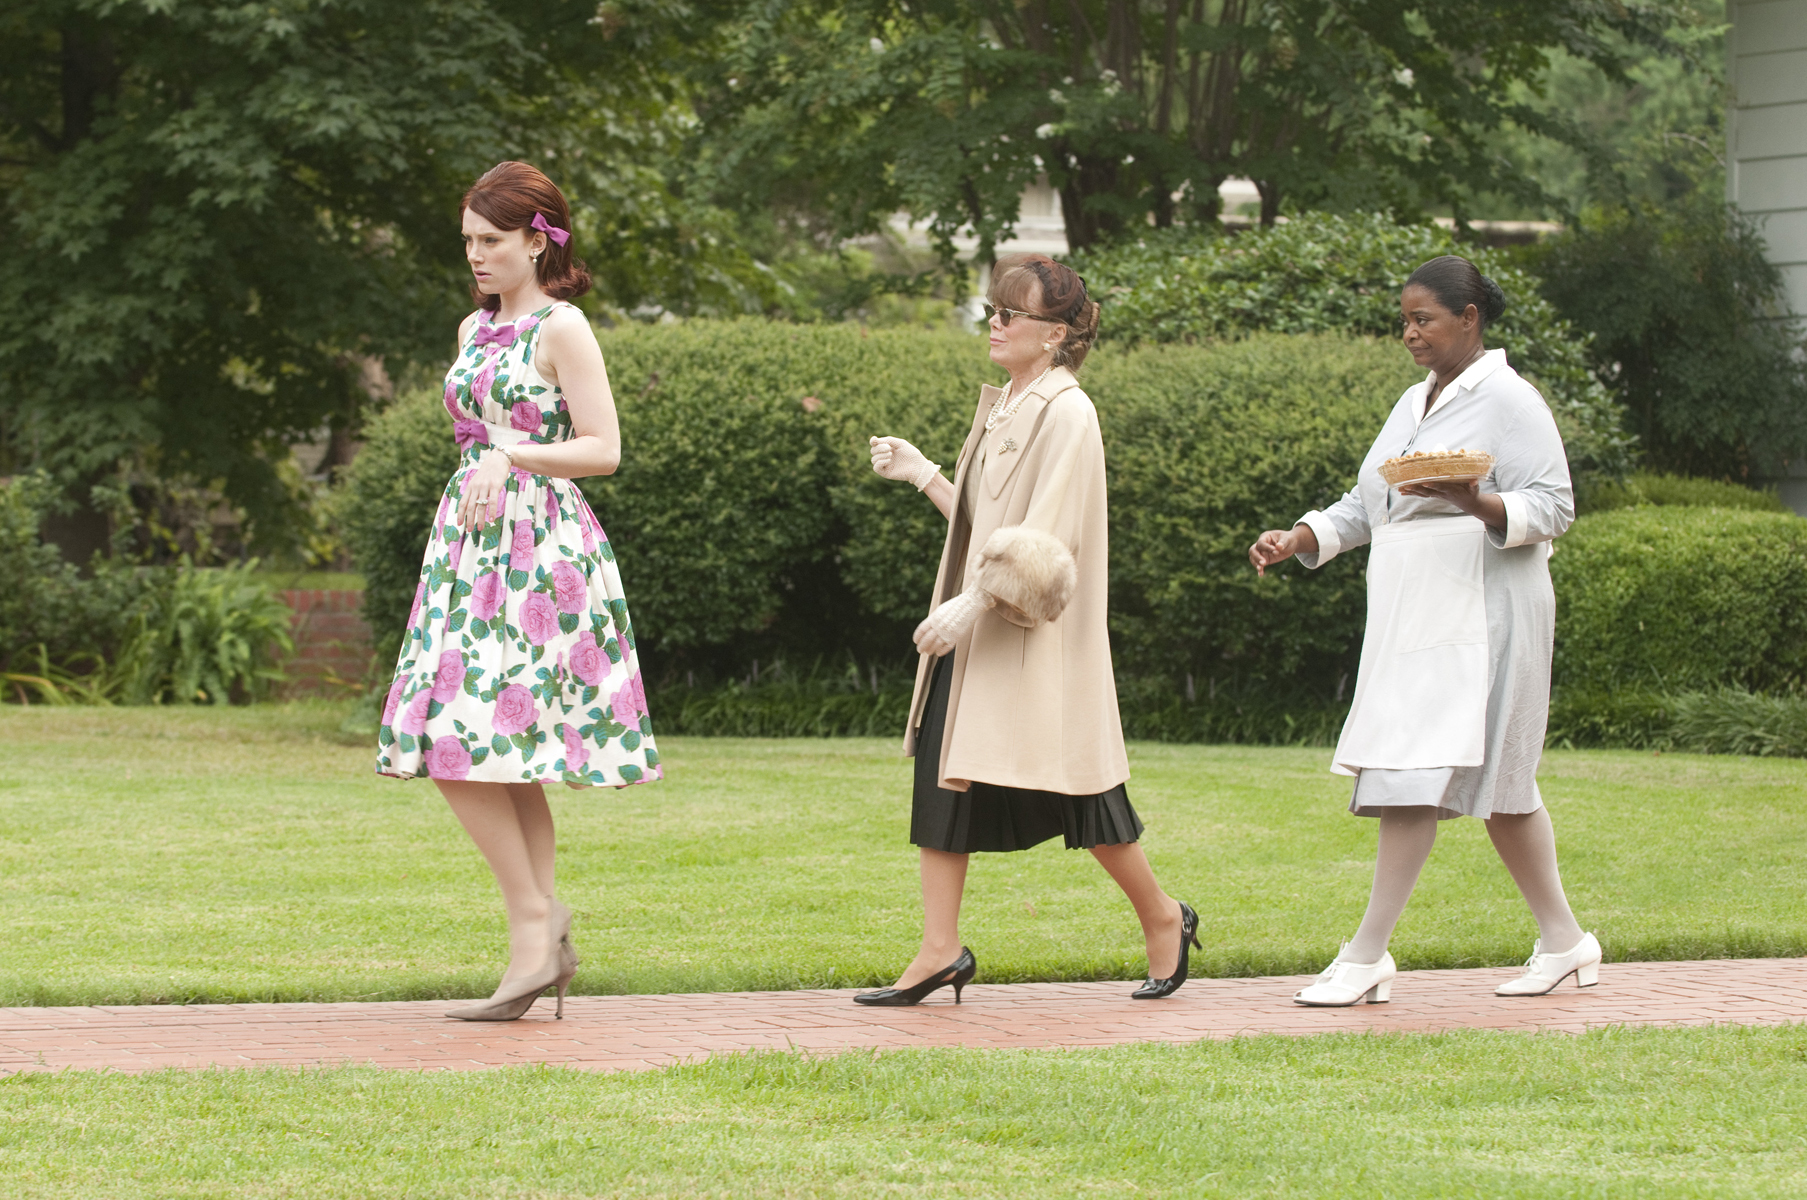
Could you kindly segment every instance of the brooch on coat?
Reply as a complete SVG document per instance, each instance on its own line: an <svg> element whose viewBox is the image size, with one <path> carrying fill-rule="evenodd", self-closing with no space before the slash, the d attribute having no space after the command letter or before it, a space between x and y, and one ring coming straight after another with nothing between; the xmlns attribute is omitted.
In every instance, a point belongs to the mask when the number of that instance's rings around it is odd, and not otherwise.
<svg viewBox="0 0 1807 1200"><path fill-rule="evenodd" d="M1000 454L1008 453L1018 449L1018 443L1012 438L1007 437L1003 441L998 452Z"/></svg>

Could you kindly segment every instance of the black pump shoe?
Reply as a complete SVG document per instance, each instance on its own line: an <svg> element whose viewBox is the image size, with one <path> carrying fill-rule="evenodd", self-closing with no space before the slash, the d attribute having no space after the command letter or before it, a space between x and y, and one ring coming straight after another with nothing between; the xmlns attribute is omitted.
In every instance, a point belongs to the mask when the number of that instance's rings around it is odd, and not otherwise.
<svg viewBox="0 0 1807 1200"><path fill-rule="evenodd" d="M1190 947L1195 946L1203 950L1197 935L1199 919L1195 911L1183 902L1180 904L1182 919L1179 962L1176 972L1168 978L1156 979L1151 976L1133 993L1131 998L1140 1000L1164 998L1173 994L1187 981L1189 970L1189 959Z"/></svg>
<svg viewBox="0 0 1807 1200"><path fill-rule="evenodd" d="M884 1006L911 1006L919 1004L928 994L950 983L954 988L956 1003L960 1003L960 991L976 976L976 960L970 949L963 946L961 954L951 965L927 979L907 988L892 987L856 995L853 999L858 1004Z"/></svg>

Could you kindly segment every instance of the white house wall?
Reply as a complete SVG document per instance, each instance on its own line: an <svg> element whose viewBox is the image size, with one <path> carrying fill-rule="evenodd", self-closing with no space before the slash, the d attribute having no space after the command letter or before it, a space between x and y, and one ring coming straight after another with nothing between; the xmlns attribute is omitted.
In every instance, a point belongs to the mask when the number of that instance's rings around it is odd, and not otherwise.
<svg viewBox="0 0 1807 1200"><path fill-rule="evenodd" d="M1807 0L1745 0L1728 5L1732 24L1728 45L1728 71L1733 95L1728 117L1728 197L1742 212L1758 219L1769 244L1770 258L1783 272L1791 312L1807 316Z"/></svg>

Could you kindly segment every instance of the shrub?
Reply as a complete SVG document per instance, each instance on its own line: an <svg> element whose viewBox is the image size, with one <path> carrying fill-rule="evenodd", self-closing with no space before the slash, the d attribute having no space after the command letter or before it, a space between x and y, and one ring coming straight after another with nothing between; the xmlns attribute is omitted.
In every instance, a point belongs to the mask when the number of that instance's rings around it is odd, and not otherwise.
<svg viewBox="0 0 1807 1200"><path fill-rule="evenodd" d="M1559 600L1554 668L1556 686L1595 689L1635 685L1672 692L1729 687L1761 692L1807 684L1807 522L1789 514L1678 507L1640 507L1581 517L1561 543L1550 563Z"/></svg>
<svg viewBox="0 0 1807 1200"><path fill-rule="evenodd" d="M1674 506L1713 507L1772 512L1790 512L1774 489L1754 489L1735 483L1650 472L1637 472L1620 482L1607 481L1583 490L1579 502L1584 512L1599 512L1619 508L1642 506Z"/></svg>
<svg viewBox="0 0 1807 1200"><path fill-rule="evenodd" d="M37 532L51 491L41 477L19 477L0 487L0 572L12 585L0 592L0 672L12 686L8 698L144 703L244 700L259 698L280 675L281 658L291 650L291 610L276 597L274 582L256 572L256 562L222 569L196 569L185 560L176 567L140 567L122 558L96 557L85 577Z"/></svg>
<svg viewBox="0 0 1807 1200"><path fill-rule="evenodd" d="M1796 695L1766 695L1729 687L1669 694L1637 686L1616 691L1565 689L1553 696L1548 743L1565 748L1609 747L1765 756L1807 757L1807 697Z"/></svg>
<svg viewBox="0 0 1807 1200"><path fill-rule="evenodd" d="M656 671L698 667L713 675L732 673L753 658L856 650L862 655L900 656L909 650L907 635L927 603L944 528L920 495L872 476L865 439L875 432L910 437L950 466L966 430L980 381L994 379L983 340L966 334L913 330L865 331L853 326L789 326L745 319L624 328L601 334L622 430L623 464L617 475L579 481L616 549L641 646ZM373 422L340 502L346 539L367 578L366 613L379 637L379 662L394 655L409 610L433 513L458 457L439 395L423 392L403 399Z"/></svg>
<svg viewBox="0 0 1807 1200"><path fill-rule="evenodd" d="M750 320L614 330L602 340L622 417L625 462L614 479L586 481L604 525L619 542L627 593L652 644L666 651L743 642L742 660L763 653L793 650L798 658L851 644L865 654L875 649L872 620L916 623L927 603L945 526L920 495L871 473L866 439L875 433L907 437L949 468L968 427L979 383L996 379L982 339L967 334L916 330L867 331L851 325L788 326Z"/></svg>
<svg viewBox="0 0 1807 1200"><path fill-rule="evenodd" d="M1596 211L1582 224L1531 252L1545 294L1579 328L1592 334L1588 352L1624 407L1650 463L1660 469L1731 478L1774 473L1785 459L1807 451L1807 362L1801 358L1801 329L1776 319L1788 309L1780 269L1767 259L1763 240L1753 222L1725 205L1715 187L1694 197L1647 211Z"/></svg>
<svg viewBox="0 0 1807 1200"><path fill-rule="evenodd" d="M820 661L802 672L793 672L781 661L767 663L764 673L700 688L673 683L659 689L653 699L659 730L675 734L748 737L898 737L907 722L914 679L914 669L880 672L848 661L840 671L827 670Z"/></svg>
<svg viewBox="0 0 1807 1200"><path fill-rule="evenodd" d="M1672 736L1676 749L1695 752L1798 757L1807 755L1807 697L1752 694L1728 687L1705 692L1685 693L1674 698Z"/></svg>
<svg viewBox="0 0 1807 1200"><path fill-rule="evenodd" d="M1100 336L1111 341L1167 343L1239 337L1257 331L1296 333L1331 332L1390 338L1398 333L1398 292L1411 271L1431 256L1462 253L1500 283L1510 301L1504 318L1488 333L1489 343L1506 348L1514 367L1540 388L1554 411L1578 479L1619 478L1629 469L1633 444L1623 429L1623 412L1590 369L1587 335L1560 317L1541 293L1541 281L1520 267L1508 253L1464 245L1433 225L1399 225L1383 214L1348 216L1308 213L1285 224L1228 237L1192 230L1150 231L1136 240L1075 256L1073 262L1104 302Z"/></svg>
<svg viewBox="0 0 1807 1200"><path fill-rule="evenodd" d="M1284 683L1235 688L1201 686L1191 698L1175 686L1169 675L1119 677L1119 701L1126 738L1164 742L1334 746L1349 710L1349 701L1324 694L1329 690L1316 685L1289 687Z"/></svg>
<svg viewBox="0 0 1807 1200"><path fill-rule="evenodd" d="M42 541L39 530L57 490L43 475L22 475L0 484L0 577L8 582L0 591L0 671L65 674L72 670L91 670L95 662L114 655L137 609L142 587L131 572L114 569L105 559L96 559L95 571L87 578L52 545Z"/></svg>
<svg viewBox="0 0 1807 1200"><path fill-rule="evenodd" d="M117 665L126 703L218 703L259 699L266 695L270 684L282 680L281 658L294 650L290 632L293 612L275 593L273 581L257 572L257 561L214 569L196 569L185 562L176 568L162 568L149 575L148 602L136 618Z"/></svg>
<svg viewBox="0 0 1807 1200"><path fill-rule="evenodd" d="M1155 346L1131 352L1114 347L1102 352L1085 382L1101 411L1110 469L1112 529L1112 617L1122 666L1130 674L1157 674L1178 684L1191 673L1194 695L1264 683L1284 694L1303 689L1340 701L1338 681L1354 667L1365 614L1364 554L1349 554L1312 573L1293 563L1259 578L1247 562L1247 549L1263 529L1287 526L1305 511L1331 503L1353 484L1359 465L1397 395L1416 375L1411 359L1395 345L1340 335L1263 335L1216 346Z"/></svg>
<svg viewBox="0 0 1807 1200"><path fill-rule="evenodd" d="M344 487L331 503L343 538L365 581L364 614L375 636L374 672L388 673L397 655L419 579L424 551L441 496L460 458L438 389L407 394L366 424L364 445L346 472Z"/></svg>
<svg viewBox="0 0 1807 1200"><path fill-rule="evenodd" d="M1546 732L1546 745L1568 749L1599 748L1672 749L1672 697L1658 689L1635 685L1616 687L1579 684L1553 689Z"/></svg>

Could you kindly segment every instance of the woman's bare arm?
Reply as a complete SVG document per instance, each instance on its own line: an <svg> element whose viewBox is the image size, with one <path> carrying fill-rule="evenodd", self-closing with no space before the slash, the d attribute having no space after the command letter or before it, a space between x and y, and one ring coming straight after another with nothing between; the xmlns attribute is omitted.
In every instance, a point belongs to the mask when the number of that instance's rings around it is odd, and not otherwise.
<svg viewBox="0 0 1807 1200"><path fill-rule="evenodd" d="M957 498L952 483L938 471L935 476L923 490L923 494L932 501L945 519L952 520Z"/></svg>
<svg viewBox="0 0 1807 1200"><path fill-rule="evenodd" d="M544 321L534 364L547 380L560 388L572 422L573 438L554 444L523 443L509 447L515 466L530 473L568 479L614 474L621 461L621 446L617 415L601 350L587 321L576 309L558 308Z"/></svg>

